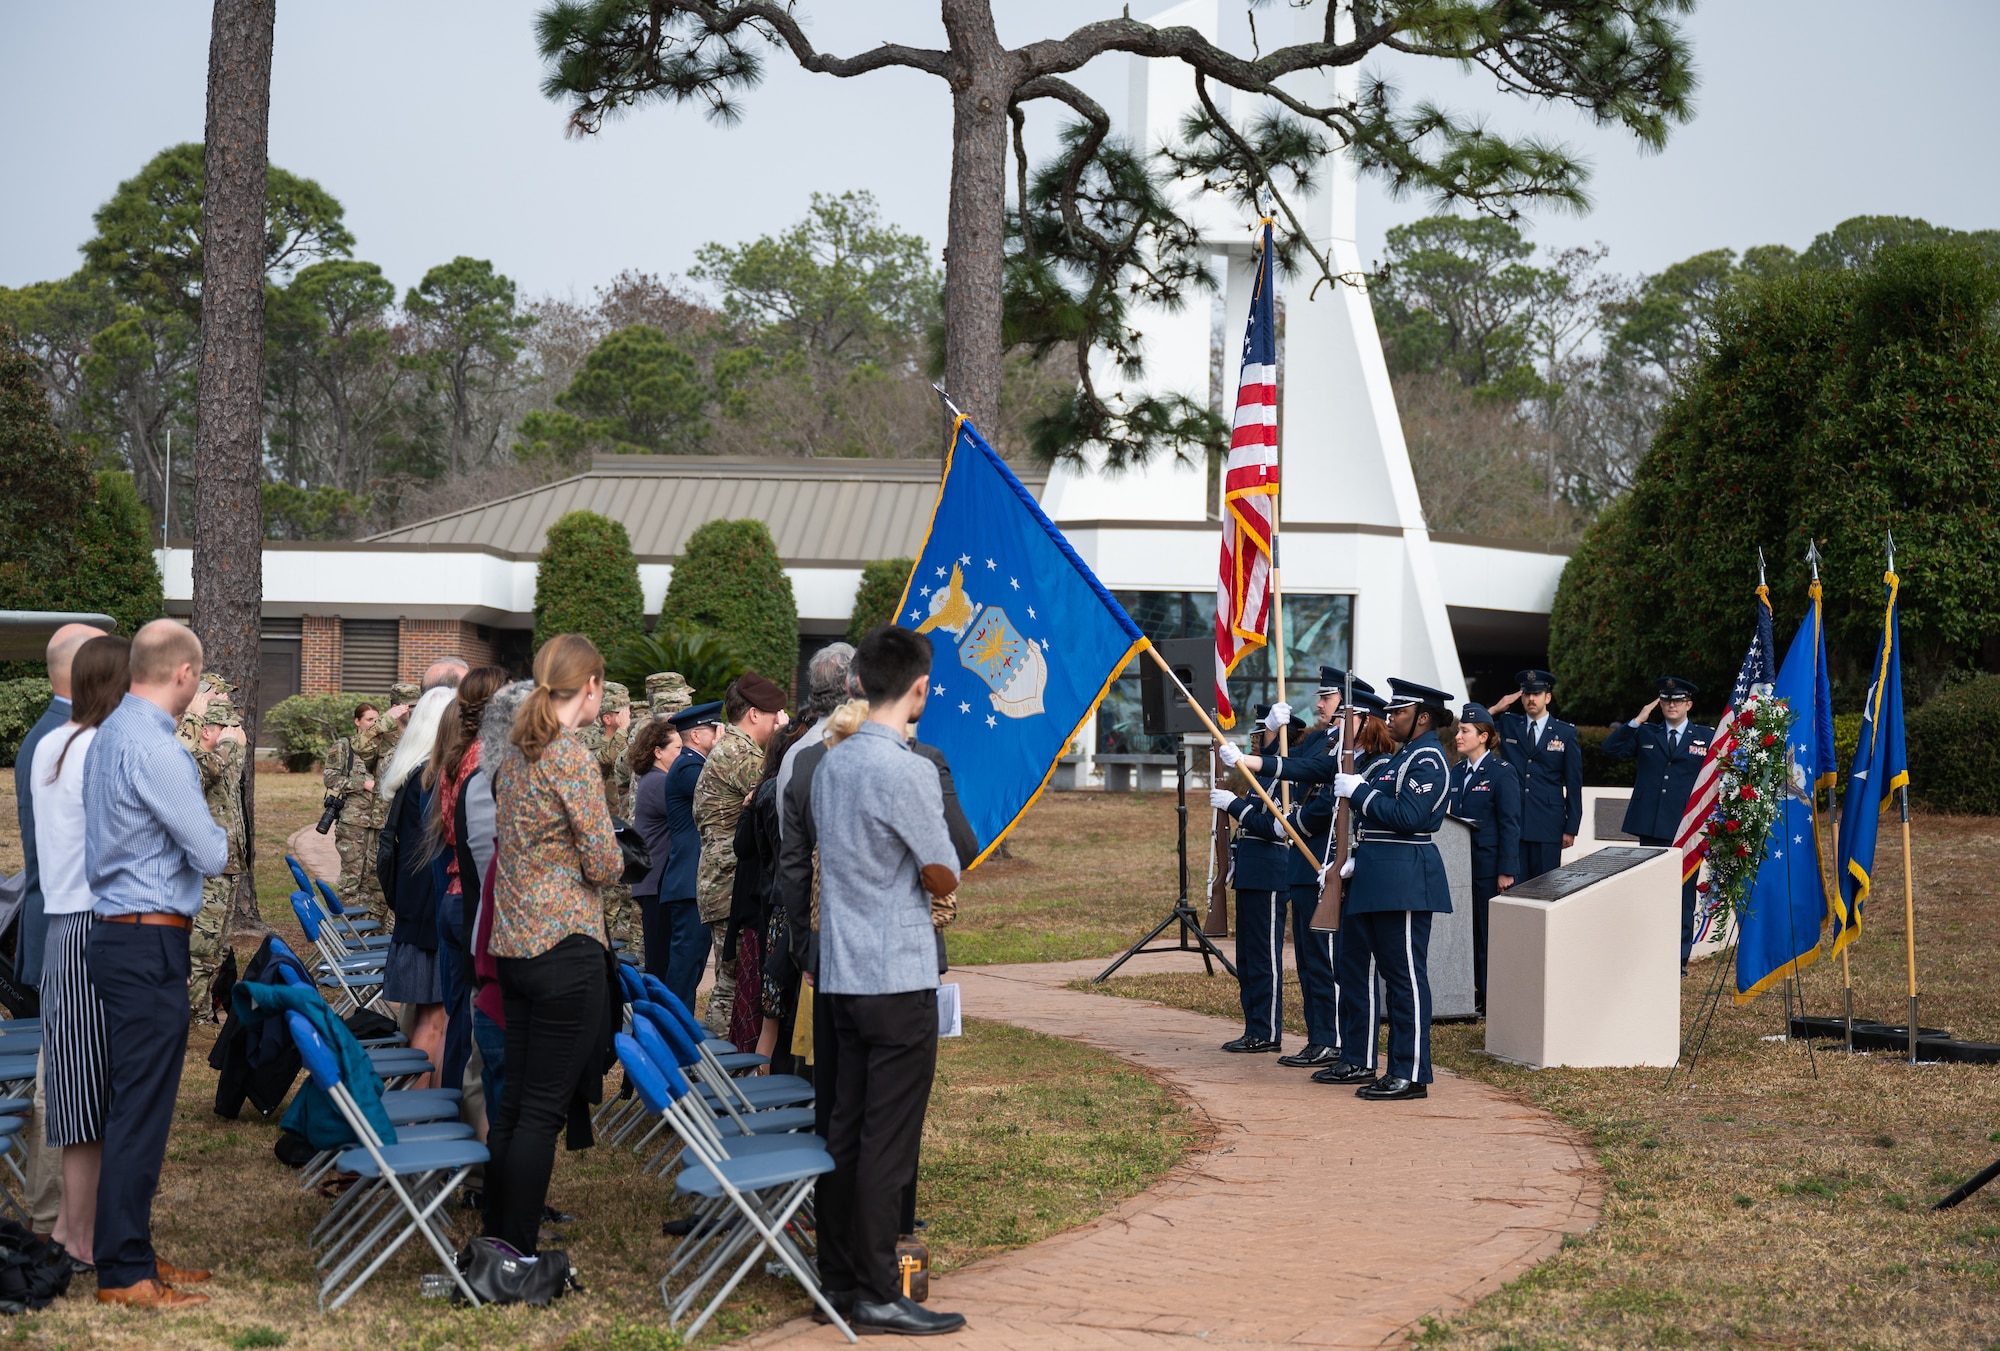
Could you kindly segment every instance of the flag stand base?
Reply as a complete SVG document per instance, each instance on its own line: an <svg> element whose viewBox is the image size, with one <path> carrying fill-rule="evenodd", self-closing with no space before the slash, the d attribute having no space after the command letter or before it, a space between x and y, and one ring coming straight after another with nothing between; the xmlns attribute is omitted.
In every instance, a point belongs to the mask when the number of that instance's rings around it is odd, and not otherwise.
<svg viewBox="0 0 2000 1351"><path fill-rule="evenodd" d="M1201 955L1206 973L1213 976L1215 962L1219 962L1232 978L1238 974L1228 958L1203 930L1202 918L1191 905L1188 893L1188 867L1187 756L1185 744L1176 740L1178 864L1178 896L1170 913L1113 961L1092 983L1102 983L1134 956L1151 952L1195 952ZM1178 925L1178 940L1152 946L1168 929Z"/></svg>

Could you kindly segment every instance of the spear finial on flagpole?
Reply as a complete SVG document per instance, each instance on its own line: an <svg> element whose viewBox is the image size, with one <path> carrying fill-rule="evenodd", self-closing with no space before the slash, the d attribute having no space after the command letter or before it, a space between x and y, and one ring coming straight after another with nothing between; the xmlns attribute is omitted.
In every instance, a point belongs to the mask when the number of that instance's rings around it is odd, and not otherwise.
<svg viewBox="0 0 2000 1351"><path fill-rule="evenodd" d="M955 419L964 415L947 393L941 384L933 382L931 386L943 405Z"/></svg>
<svg viewBox="0 0 2000 1351"><path fill-rule="evenodd" d="M1758 552L1759 588L1767 586L1766 575L1766 564L1763 550L1760 545Z"/></svg>
<svg viewBox="0 0 2000 1351"><path fill-rule="evenodd" d="M1821 556L1817 548L1816 541L1809 540L1809 545L1805 556L1811 569L1811 580L1815 583L1819 581L1819 564Z"/></svg>
<svg viewBox="0 0 2000 1351"><path fill-rule="evenodd" d="M1892 573L1895 571L1895 547L1892 528L1886 535L1886 549L1888 566L1887 570Z"/></svg>

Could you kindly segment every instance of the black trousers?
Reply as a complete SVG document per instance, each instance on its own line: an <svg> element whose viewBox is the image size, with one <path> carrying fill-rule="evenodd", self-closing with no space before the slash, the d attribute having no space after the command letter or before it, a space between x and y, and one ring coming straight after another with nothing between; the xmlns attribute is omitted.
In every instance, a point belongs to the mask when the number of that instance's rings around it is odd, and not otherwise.
<svg viewBox="0 0 2000 1351"><path fill-rule="evenodd" d="M1691 955L1696 914L1697 894L1697 875L1689 875L1683 883L1681 941L1681 965L1684 971ZM1638 841L1642 846L1672 848L1675 840L1665 837L1640 836Z"/></svg>
<svg viewBox="0 0 2000 1351"><path fill-rule="evenodd" d="M90 976L104 1005L106 1040L106 1113L103 1131L103 1160L97 1195L94 1248L100 1289L122 1288L157 1278L156 1257L150 1237L150 1215L174 1113L186 1050L188 1026L189 932L176 927L100 922L91 925L87 953Z"/></svg>
<svg viewBox="0 0 2000 1351"><path fill-rule="evenodd" d="M1521 882L1553 870L1561 865L1562 841L1558 839L1543 841L1519 840L1521 872L1516 881Z"/></svg>
<svg viewBox="0 0 2000 1351"><path fill-rule="evenodd" d="M914 1172L937 1058L937 1000L934 988L893 995L828 995L838 1057L827 1147L836 1167L818 1186L818 1215L821 1226L820 1275L828 1290L851 1290L871 1302L887 1302L901 1293L894 1257ZM829 1077L822 1073L815 1080L823 1086Z"/></svg>
<svg viewBox="0 0 2000 1351"><path fill-rule="evenodd" d="M571 1102L586 1073L592 1071L599 1056L598 1040L607 997L604 947L589 935L571 934L547 951L529 958L498 958L497 965L506 1025L503 1096L488 1136L489 1161L485 1173L485 1235L502 1240L523 1255L533 1255L550 1180L557 1136L567 1124Z"/></svg>
<svg viewBox="0 0 2000 1351"><path fill-rule="evenodd" d="M1428 948L1433 912L1390 911L1345 916L1341 933L1343 949L1353 940L1368 954L1383 982L1389 1028L1386 1050L1386 1074L1424 1084L1431 1082L1430 1023L1434 1006L1428 984ZM1372 1054L1374 1028L1368 1028Z"/></svg>
<svg viewBox="0 0 2000 1351"><path fill-rule="evenodd" d="M1499 893L1497 875L1474 875L1471 888L1473 905L1475 1000L1476 1010L1483 1012L1486 1005L1490 900Z"/></svg>
<svg viewBox="0 0 2000 1351"><path fill-rule="evenodd" d="M636 895L632 898L639 905L643 949L641 956L642 969L663 982L667 979L667 957L669 949L669 920L657 895Z"/></svg>

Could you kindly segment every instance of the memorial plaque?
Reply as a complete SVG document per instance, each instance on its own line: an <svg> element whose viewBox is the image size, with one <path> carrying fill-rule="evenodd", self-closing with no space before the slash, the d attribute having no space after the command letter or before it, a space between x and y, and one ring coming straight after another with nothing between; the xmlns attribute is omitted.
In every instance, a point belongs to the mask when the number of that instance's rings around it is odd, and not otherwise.
<svg viewBox="0 0 2000 1351"><path fill-rule="evenodd" d="M1506 894L1509 899L1549 902L1559 901L1668 851L1659 847L1607 847L1513 887Z"/></svg>
<svg viewBox="0 0 2000 1351"><path fill-rule="evenodd" d="M1624 831L1622 823L1630 804L1630 797L1620 798L1600 795L1593 803L1593 838L1598 841L1635 841L1638 837Z"/></svg>

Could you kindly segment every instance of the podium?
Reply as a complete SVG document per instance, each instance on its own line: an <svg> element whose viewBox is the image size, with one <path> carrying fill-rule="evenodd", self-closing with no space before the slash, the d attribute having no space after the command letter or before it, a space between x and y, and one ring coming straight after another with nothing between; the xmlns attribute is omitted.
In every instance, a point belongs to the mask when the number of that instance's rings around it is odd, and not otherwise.
<svg viewBox="0 0 2000 1351"><path fill-rule="evenodd" d="M1588 1067L1673 1066L1680 1050L1680 855L1666 848L1606 847L1494 897L1490 908L1486 1050L1496 1057L1537 1068L1553 1065Z"/></svg>

